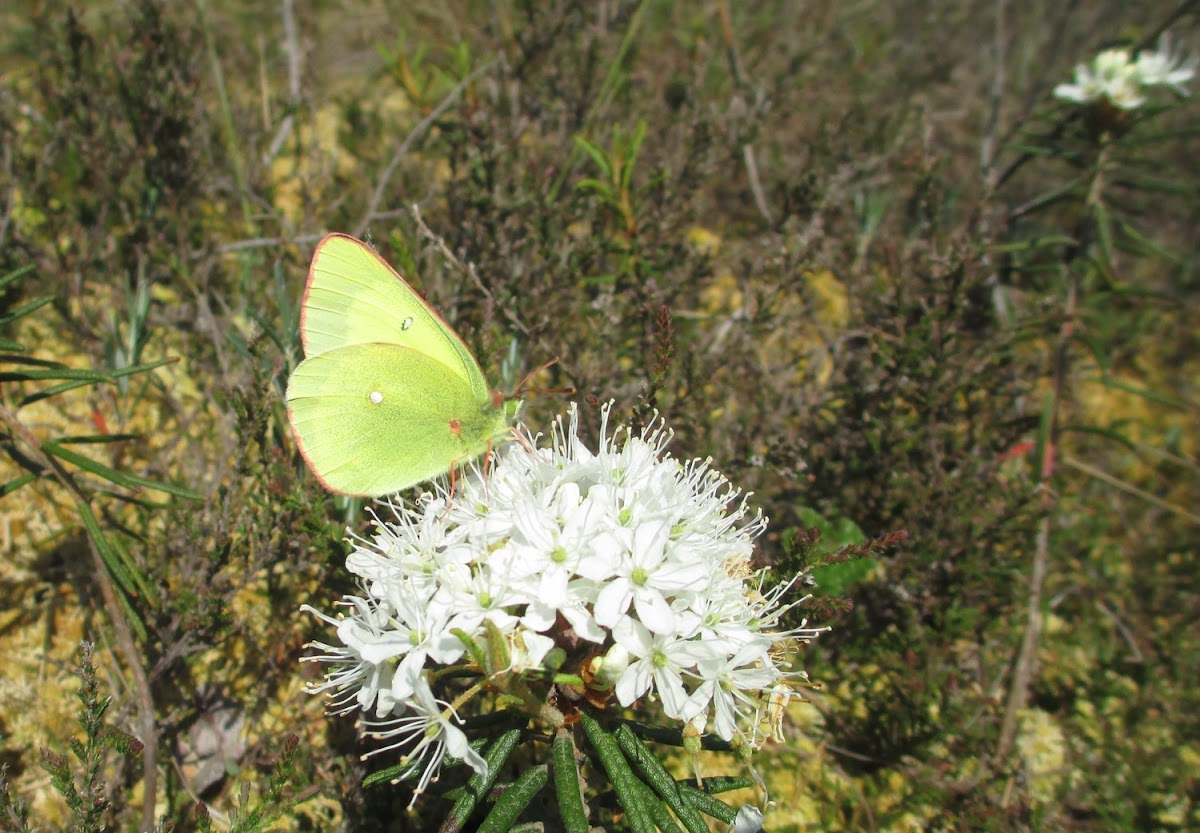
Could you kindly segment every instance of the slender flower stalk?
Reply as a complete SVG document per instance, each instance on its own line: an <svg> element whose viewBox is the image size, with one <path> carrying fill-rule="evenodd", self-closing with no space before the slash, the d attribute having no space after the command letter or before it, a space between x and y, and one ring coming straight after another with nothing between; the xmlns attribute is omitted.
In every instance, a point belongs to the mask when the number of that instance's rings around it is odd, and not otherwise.
<svg viewBox="0 0 1200 833"><path fill-rule="evenodd" d="M495 708L499 691L507 709L522 702L535 719L551 723L583 708L640 707L657 701L666 718L694 731L709 728L725 740L753 747L772 734L762 728L773 703L785 702L806 676L781 667L781 659L822 630L805 625L780 631L781 615L803 599L785 602L794 581L764 591L768 573L752 566L754 542L767 523L707 460L678 461L665 450L672 435L657 418L643 430L609 429L606 405L596 452L582 443L577 408L556 423L547 444L526 432L494 457L488 475L471 467L452 489L443 479L414 503L389 502L368 538L356 538L346 566L359 580L362 595L346 596L336 619L305 605L305 609L336 628L336 643L312 643L321 653L305 658L331 666L324 679L309 690L329 694L334 712L362 711L365 731L406 752L405 761L421 767L418 792L435 776L447 752L483 773L487 764L468 744L461 719Z"/></svg>

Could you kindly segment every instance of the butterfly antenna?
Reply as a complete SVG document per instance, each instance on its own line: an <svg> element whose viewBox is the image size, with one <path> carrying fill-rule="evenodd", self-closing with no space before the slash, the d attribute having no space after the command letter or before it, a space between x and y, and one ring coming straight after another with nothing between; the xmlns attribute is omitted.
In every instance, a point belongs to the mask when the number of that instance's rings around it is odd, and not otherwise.
<svg viewBox="0 0 1200 833"><path fill-rule="evenodd" d="M576 393L576 388L548 389L550 388L532 388L527 386L531 379L539 373L547 369L557 363L560 360L556 357L539 367L535 369L525 376L517 386L513 395L514 397L536 393L549 393L569 395Z"/></svg>

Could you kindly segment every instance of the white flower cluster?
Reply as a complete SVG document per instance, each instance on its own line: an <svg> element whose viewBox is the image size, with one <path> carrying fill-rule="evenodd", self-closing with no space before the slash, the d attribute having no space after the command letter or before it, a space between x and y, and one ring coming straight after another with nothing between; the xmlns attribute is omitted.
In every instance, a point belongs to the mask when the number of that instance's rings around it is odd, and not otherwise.
<svg viewBox="0 0 1200 833"><path fill-rule="evenodd" d="M604 408L599 451L592 453L578 437L578 412L573 405L568 423L557 422L549 448L536 448L536 438L524 434L496 457L489 473L469 469L450 492L443 482L414 506L393 504L394 518L379 522L371 540L358 540L346 566L360 579L364 595L344 598L345 613L334 618L305 607L336 628L339 645L314 643L324 654L307 658L333 664L324 681L310 690L331 693L336 711L363 710L368 731L406 749L406 759L425 766L418 792L436 772L446 751L483 772L486 767L455 722L477 687L450 703L435 696L435 673L452 666L482 674L461 635L486 646L502 638L509 668L493 670L487 686L504 691L513 680L528 693L531 679L549 696L551 672L576 675L594 695L612 695L623 708L651 695L659 700L666 716L702 732L709 724L721 738L756 745L762 724L776 719L802 672L783 671L777 663L797 641L812 638L821 628L778 631L782 614L798 601L782 604L791 581L764 593L765 571L750 566L754 540L766 526L761 514L750 515L744 497L704 460L681 462L663 452L672 435L658 421L639 433L620 428L610 435Z"/></svg>
<svg viewBox="0 0 1200 833"><path fill-rule="evenodd" d="M1133 110L1143 105L1151 88L1165 85L1182 95L1187 95L1185 84L1193 78L1196 68L1195 57L1172 56L1169 43L1164 35L1155 51L1141 50L1135 57L1126 49L1107 49L1097 55L1090 64L1076 65L1073 84L1059 84L1054 91L1055 97L1080 104L1091 104L1105 102L1121 110Z"/></svg>

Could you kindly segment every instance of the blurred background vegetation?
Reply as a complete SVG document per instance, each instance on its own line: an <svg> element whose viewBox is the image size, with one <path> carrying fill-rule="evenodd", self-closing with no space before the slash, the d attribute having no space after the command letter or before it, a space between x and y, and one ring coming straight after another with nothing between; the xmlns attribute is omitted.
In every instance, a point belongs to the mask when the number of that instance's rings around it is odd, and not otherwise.
<svg viewBox="0 0 1200 833"><path fill-rule="evenodd" d="M1200 658L1197 543L1197 310L1200 209L1196 103L1168 96L1134 113L1087 114L1050 94L1102 46L1152 47L1161 31L1195 54L1198 3L989 3L605 0L352 0L15 2L0 11L0 384L0 761L6 768L0 830L137 830L148 817L192 828L373 831L430 828L445 810L430 796L408 815L404 790L361 788L369 770L349 719L329 719L302 686L321 670L297 662L323 627L297 607L326 605L348 589L341 530L364 521L359 507L324 494L297 457L281 399L288 374L299 359L298 304L314 242L333 229L367 237L444 312L502 387L556 356L539 387L571 387L635 420L658 408L676 433L676 456L708 456L772 518L761 558L786 575L803 568L813 519L853 521L868 537L905 532L842 597L818 596L806 614L834 628L795 659L821 685L790 710L789 742L757 758L773 792L767 830L1183 830L1200 828ZM527 424L545 431L565 397L543 394L528 404Z"/></svg>

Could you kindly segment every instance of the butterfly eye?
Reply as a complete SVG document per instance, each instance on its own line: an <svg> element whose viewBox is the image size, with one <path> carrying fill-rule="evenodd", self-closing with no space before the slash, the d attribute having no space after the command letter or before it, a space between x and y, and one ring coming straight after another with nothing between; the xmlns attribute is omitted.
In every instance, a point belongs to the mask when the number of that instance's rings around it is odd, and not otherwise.
<svg viewBox="0 0 1200 833"><path fill-rule="evenodd" d="M382 403L384 398L382 392L378 391L374 391L370 394L369 398L372 404L378 405Z"/></svg>

